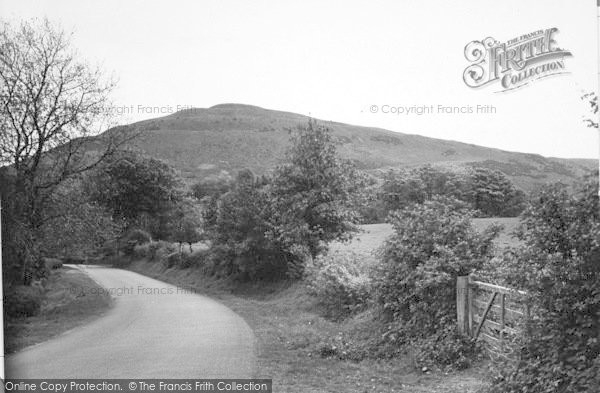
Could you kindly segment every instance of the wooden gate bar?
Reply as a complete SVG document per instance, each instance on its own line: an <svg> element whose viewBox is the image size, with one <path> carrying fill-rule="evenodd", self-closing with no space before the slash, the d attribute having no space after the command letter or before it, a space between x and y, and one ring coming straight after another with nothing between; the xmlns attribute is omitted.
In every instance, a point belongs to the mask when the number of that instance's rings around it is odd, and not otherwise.
<svg viewBox="0 0 600 393"><path fill-rule="evenodd" d="M497 292L493 292L493 293L488 302L487 306L483 315L482 316L481 320L478 325L474 336L474 341L478 338L481 328L494 301L496 296Z"/></svg>

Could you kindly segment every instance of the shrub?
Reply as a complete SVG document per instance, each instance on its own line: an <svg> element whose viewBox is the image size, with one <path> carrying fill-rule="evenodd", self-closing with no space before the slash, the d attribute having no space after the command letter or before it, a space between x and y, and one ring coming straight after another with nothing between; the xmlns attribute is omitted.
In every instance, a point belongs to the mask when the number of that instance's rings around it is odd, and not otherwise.
<svg viewBox="0 0 600 393"><path fill-rule="evenodd" d="M533 198L523 215L520 237L526 244L505 257L505 279L514 286L528 291L532 314L520 342L520 360L516 368L502 368L503 372L496 376L492 392L593 392L597 391L600 368L600 342L598 331L600 324L600 219L600 204L598 200L597 174L586 179L578 188L574 195L569 194L565 186L555 185L545 187Z"/></svg>
<svg viewBox="0 0 600 393"><path fill-rule="evenodd" d="M158 251L165 245L160 241L158 242L152 242L144 246L146 246L147 247L146 256L150 261L152 261L156 260L158 253Z"/></svg>
<svg viewBox="0 0 600 393"><path fill-rule="evenodd" d="M373 264L373 257L352 252L337 252L323 256L317 257L313 262L308 264L305 273L305 279L310 293L317 298L319 302L325 309L327 316L336 319L346 316L364 307L369 302L370 284L369 269Z"/></svg>
<svg viewBox="0 0 600 393"><path fill-rule="evenodd" d="M39 313L43 299L43 291L41 288L30 286L17 286L8 289L5 298L5 312L8 317L17 318L30 317Z"/></svg>
<svg viewBox="0 0 600 393"><path fill-rule="evenodd" d="M177 251L178 252L173 252L167 255L162 261L163 265L167 268L171 268L173 267L180 266L183 257L181 253Z"/></svg>
<svg viewBox="0 0 600 393"><path fill-rule="evenodd" d="M493 249L492 241L499 231L500 227L492 226L480 235L473 227L471 221L472 213L456 200L434 197L433 200L392 213L389 218L396 232L385 243L380 253L382 259L375 269L374 278L377 299L385 316L403 330L409 337L425 337L440 331L446 326L456 323L455 296L455 285L457 276L467 275L481 267L486 259L491 257Z"/></svg>
<svg viewBox="0 0 600 393"><path fill-rule="evenodd" d="M72 256L68 256L63 259L65 264L85 264L86 262L86 258L80 256L76 256L70 255Z"/></svg>
<svg viewBox="0 0 600 393"><path fill-rule="evenodd" d="M135 229L133 230L132 230L126 235L125 240L127 242L133 242L137 245L148 243L152 241L151 235L147 232L143 230L139 229Z"/></svg>
<svg viewBox="0 0 600 393"><path fill-rule="evenodd" d="M154 243L145 243L147 244L135 245L133 248L133 257L137 259L148 259L150 254L150 246Z"/></svg>
<svg viewBox="0 0 600 393"><path fill-rule="evenodd" d="M208 250L199 250L193 252L189 254L184 254L182 259L180 262L180 267L183 268L198 267L203 266L206 262L208 254Z"/></svg>
<svg viewBox="0 0 600 393"><path fill-rule="evenodd" d="M151 246L149 251L151 260L159 261L164 262L168 256L176 251L176 246L171 243L164 241L158 241L160 242L151 243L155 245Z"/></svg>
<svg viewBox="0 0 600 393"><path fill-rule="evenodd" d="M45 265L46 269L51 270L58 269L62 267L63 263L61 259L55 258L43 258L43 261Z"/></svg>
<svg viewBox="0 0 600 393"><path fill-rule="evenodd" d="M455 342L448 330L456 328L456 277L469 274L481 267L486 259L491 257L493 250L493 240L500 230L499 226L492 226L480 234L476 231L471 222L473 212L465 208L464 204L454 199L435 197L433 199L392 213L389 218L395 232L385 243L380 251L381 261L376 266L373 273L375 296L383 316L388 324L389 345L414 344L423 360L440 361L442 366L449 366L445 363L448 358L457 362L456 366L460 368L463 361L460 353L467 351L460 342ZM440 342L446 353L436 358ZM450 353L453 348L459 352Z"/></svg>
<svg viewBox="0 0 600 393"><path fill-rule="evenodd" d="M469 337L459 334L455 326L448 325L440 332L429 337L420 339L413 343L415 365L419 368L423 368L442 367L446 370L462 370L467 368L481 356L481 350L478 344L474 344Z"/></svg>
<svg viewBox="0 0 600 393"><path fill-rule="evenodd" d="M132 261L131 258L122 256L120 255L113 255L111 256L107 256L104 260L104 262L116 268L124 268L130 265Z"/></svg>

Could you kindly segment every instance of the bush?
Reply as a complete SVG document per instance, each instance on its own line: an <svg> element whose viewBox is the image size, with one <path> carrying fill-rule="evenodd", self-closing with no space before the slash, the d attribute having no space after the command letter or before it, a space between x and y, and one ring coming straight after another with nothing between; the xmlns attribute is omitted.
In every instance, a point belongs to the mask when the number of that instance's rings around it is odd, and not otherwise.
<svg viewBox="0 0 600 393"><path fill-rule="evenodd" d="M185 253L180 263L180 268L201 267L206 263L208 254L208 250L199 250L193 252L189 254Z"/></svg>
<svg viewBox="0 0 600 393"><path fill-rule="evenodd" d="M125 268L130 265L132 261L131 258L119 255L112 255L104 258L104 262L116 268Z"/></svg>
<svg viewBox="0 0 600 393"><path fill-rule="evenodd" d="M447 359L457 362L456 367L462 367L462 352L469 351L460 344L454 345L449 329L456 329L456 277L467 275L480 268L493 252L493 240L500 230L499 226L492 226L481 234L476 231L471 222L473 212L465 208L464 204L454 199L435 197L431 200L392 213L389 218L395 232L385 243L380 251L381 261L374 269L373 278L376 298L383 316L387 321L391 345L415 344L420 350L422 360L440 361L444 367ZM443 354L436 354L442 347L447 352ZM450 353L453 348L459 352ZM440 343L445 343L439 348Z"/></svg>
<svg viewBox="0 0 600 393"><path fill-rule="evenodd" d="M306 266L305 279L310 293L317 298L320 304L325 307L326 315L331 318L339 319L361 309L368 303L370 296L370 285L369 268L374 264L372 256L350 252L336 252L328 255L318 257Z"/></svg>
<svg viewBox="0 0 600 393"><path fill-rule="evenodd" d="M147 232L141 229L133 229L127 234L125 238L126 242L134 242L139 245L139 244L143 244L148 243L152 241L151 235Z"/></svg>
<svg viewBox="0 0 600 393"><path fill-rule="evenodd" d="M600 204L598 200L597 174L586 179L578 188L574 195L568 193L565 186L555 185L545 187L532 200L523 215L520 237L526 244L504 258L504 277L511 285L528 291L532 317L527 324L520 342L520 360L516 368L501 367L502 372L496 376L492 392L590 392L597 392L600 372L600 341L598 331L600 324L600 219Z"/></svg>
<svg viewBox="0 0 600 393"><path fill-rule="evenodd" d="M137 259L149 259L150 253L150 246L155 243L145 243L147 244L135 245L133 248L133 257Z"/></svg>
<svg viewBox="0 0 600 393"><path fill-rule="evenodd" d="M477 361L481 354L481 349L478 344L474 344L469 337L459 334L455 326L448 325L439 333L416 341L413 345L415 365L419 368L443 367L446 371L453 370L462 370L470 367L473 362Z"/></svg>
<svg viewBox="0 0 600 393"><path fill-rule="evenodd" d="M8 317L17 318L30 317L39 313L43 299L43 291L41 288L30 286L17 286L8 289L5 298L5 313Z"/></svg>
<svg viewBox="0 0 600 393"><path fill-rule="evenodd" d="M51 270L58 269L62 267L63 263L61 259L53 258L43 258L43 261L45 265L46 269Z"/></svg>
<svg viewBox="0 0 600 393"><path fill-rule="evenodd" d="M492 242L500 228L494 225L480 235L471 224L472 213L456 200L434 197L433 200L392 213L389 218L396 232L385 243L380 253L382 260L377 266L374 272L374 281L377 299L385 316L408 337L425 337L439 332L447 326L456 323L455 297L456 277L469 274L481 267L486 259L491 257L493 249Z"/></svg>
<svg viewBox="0 0 600 393"><path fill-rule="evenodd" d="M86 262L86 258L79 256L68 256L63 259L65 264L85 264Z"/></svg>
<svg viewBox="0 0 600 393"><path fill-rule="evenodd" d="M162 262L165 267L166 268L170 268L180 266L183 257L181 253L177 251L169 254L162 260Z"/></svg>

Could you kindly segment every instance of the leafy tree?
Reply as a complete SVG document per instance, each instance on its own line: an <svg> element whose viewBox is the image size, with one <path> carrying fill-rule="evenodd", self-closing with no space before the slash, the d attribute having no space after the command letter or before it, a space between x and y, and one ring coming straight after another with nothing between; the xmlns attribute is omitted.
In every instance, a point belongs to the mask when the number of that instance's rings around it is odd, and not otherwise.
<svg viewBox="0 0 600 393"><path fill-rule="evenodd" d="M87 183L87 187L94 200L111 211L114 218L124 220L129 228L134 226L148 217L162 221L158 228L154 228L154 232L164 236L164 229L160 230L160 225L166 225L167 215L176 202L181 201L182 195L180 188L181 181L173 169L161 161L151 158L146 158L131 153L116 156L112 159L91 177Z"/></svg>
<svg viewBox="0 0 600 393"><path fill-rule="evenodd" d="M50 218L46 214L54 193L64 182L93 168L110 156L116 149L130 137L117 132L89 139L110 121L109 99L114 83L104 77L102 71L81 61L72 48L68 36L58 27L45 20L41 23L25 21L16 26L5 22L0 24L0 165L10 166L11 184L2 191L12 203L4 206L11 211L12 227L21 233L15 236L23 240L17 245L8 244L7 248L18 249L9 262L17 265L21 272L21 280L26 282L36 273L40 247L39 240L43 225L51 225ZM9 242L16 238L10 235L4 238Z"/></svg>
<svg viewBox="0 0 600 393"><path fill-rule="evenodd" d="M218 271L244 279L276 279L286 277L300 278L307 258L316 256L330 241L348 239L355 228L360 216L357 212L366 180L347 162L339 158L329 130L312 121L292 136L293 145L288 153L288 161L276 169L272 176L257 178L251 171L245 170L239 173L232 189L217 199L213 198L204 211L205 226L213 244L213 249L220 252Z"/></svg>
<svg viewBox="0 0 600 393"><path fill-rule="evenodd" d="M192 244L200 241L202 238L200 231L202 223L200 213L191 200L184 200L178 203L172 210L169 216L168 232L170 240L179 243L179 251L182 252L182 245L185 243L189 245L190 253L192 252Z"/></svg>
<svg viewBox="0 0 600 393"><path fill-rule="evenodd" d="M79 181L65 183L54 193L54 203L50 205L47 214L53 216L52 225L43 227L41 242L43 254L67 257L89 255L102 246L107 242L115 240L123 229L122 221L112 219L110 212L90 199L85 193Z"/></svg>
<svg viewBox="0 0 600 393"><path fill-rule="evenodd" d="M426 199L426 186L422 179L414 171L390 171L385 175L382 187L382 197L384 205L388 211L398 210L414 203L423 203Z"/></svg>
<svg viewBox="0 0 600 393"><path fill-rule="evenodd" d="M274 239L267 234L272 229L270 210L271 197L269 185L262 182L257 182L251 171L243 170L238 174L232 190L221 196L213 206L214 210L207 215L205 211L205 227L213 244L212 248L220 254L215 262L217 273L227 276L232 276L241 280L255 280L264 279L271 280L284 278L288 270L286 250Z"/></svg>
<svg viewBox="0 0 600 393"><path fill-rule="evenodd" d="M522 211L525 198L525 194L516 188L512 183L503 173L483 168L475 168L465 172L457 173L427 165L422 167L406 170L389 171L385 176L381 191L381 198L388 211L401 209L413 203L422 203L427 200L431 200L435 195L441 195L458 199L467 202L479 215L488 216L516 216Z"/></svg>
<svg viewBox="0 0 600 393"><path fill-rule="evenodd" d="M523 209L524 195L522 191L516 189L510 180L501 172L492 170L485 168L474 168L469 175L468 181L469 185L468 197L467 200L472 204L473 208L481 212L485 216L493 216L516 215Z"/></svg>
<svg viewBox="0 0 600 393"><path fill-rule="evenodd" d="M198 182L192 186L192 195L199 200L201 200L207 197L212 197L217 198L227 192L232 188L233 184L233 179L227 174L220 174L219 176L209 177Z"/></svg>
<svg viewBox="0 0 600 393"><path fill-rule="evenodd" d="M287 155L287 162L277 168L273 176L272 203L273 229L275 238L288 248L295 244L305 247L310 256L314 257L332 240L348 240L357 229L356 224L361 220L357 211L363 195L365 180L349 161L342 160L339 156L330 130L310 120L307 126L299 129L292 137L292 146Z"/></svg>

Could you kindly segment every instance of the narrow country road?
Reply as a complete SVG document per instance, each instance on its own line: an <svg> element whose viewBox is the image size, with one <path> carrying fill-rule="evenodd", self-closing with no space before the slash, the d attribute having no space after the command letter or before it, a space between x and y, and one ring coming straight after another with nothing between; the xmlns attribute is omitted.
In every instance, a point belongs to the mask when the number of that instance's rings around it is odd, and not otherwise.
<svg viewBox="0 0 600 393"><path fill-rule="evenodd" d="M6 358L6 378L249 378L255 375L255 339L252 331L242 318L223 305L209 298L183 291L174 286L129 271L97 266L81 266L82 270L103 287L114 292L115 304L105 315L86 325L74 329L41 344L28 348Z"/></svg>

